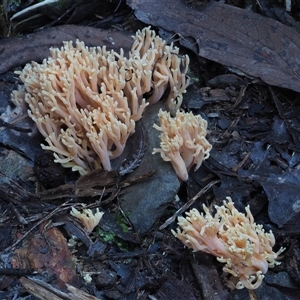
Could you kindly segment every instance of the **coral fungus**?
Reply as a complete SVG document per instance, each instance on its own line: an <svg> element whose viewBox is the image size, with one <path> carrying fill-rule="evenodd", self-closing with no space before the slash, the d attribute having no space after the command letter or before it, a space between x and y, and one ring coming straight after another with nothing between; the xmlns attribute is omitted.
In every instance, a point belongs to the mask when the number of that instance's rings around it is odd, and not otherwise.
<svg viewBox="0 0 300 300"><path fill-rule="evenodd" d="M39 131L45 138L48 145L42 145L43 149L54 151L55 162L61 163L64 167L69 167L83 175L94 169L101 167L107 170L111 169L110 160L119 156L122 152L128 138L135 130L135 122L141 118L144 110L148 103L144 97L145 94L150 95L148 100L151 104L157 102L170 86L168 101L170 107L180 107L182 95L188 84L186 74L189 61L188 56L179 57L179 48L167 44L149 28L145 28L135 34L133 46L127 59L122 49L117 53L113 51L107 51L105 46L101 47L86 47L83 42L77 41L75 46L70 42L65 42L62 48L50 48L51 56L40 64L33 62L26 65L22 71L16 72L25 85L12 93L12 100L17 106L25 102L29 105L29 115L35 122Z"/></svg>
<svg viewBox="0 0 300 300"><path fill-rule="evenodd" d="M227 197L228 202L224 201L224 206L215 206L216 212L214 218L210 213L207 207L203 205L204 214L195 209L187 213L187 217L178 217L178 223L179 227L176 233L173 229L172 233L187 246L197 251L199 250L216 256L219 262L225 263L223 271L236 277L240 280L236 285L237 289L245 288L252 289L259 287L269 267L273 267L279 264L276 260L279 254L283 252L284 248L275 253L272 249L275 243L275 238L272 232L266 233L261 225L256 224L248 206L245 208L246 214L240 213L235 207L230 197Z"/></svg>
<svg viewBox="0 0 300 300"><path fill-rule="evenodd" d="M159 116L160 126L155 124L154 127L161 132L160 137L160 149L154 149L152 153L160 153L163 160L171 162L179 178L184 181L188 179L188 171L195 163L195 171L201 166L202 161L209 157L209 153L212 147L210 143L206 139L207 122L199 115L196 116L191 113L185 113L178 110L174 118L171 117L170 113L160 110L158 116Z"/></svg>
<svg viewBox="0 0 300 300"><path fill-rule="evenodd" d="M96 213L94 214L91 209L83 209L82 213L79 212L76 208L72 207L71 210L71 215L80 220L81 221L83 226L84 226L84 230L88 233L91 233L93 230L99 223L104 213L99 211L99 208L96 209Z"/></svg>

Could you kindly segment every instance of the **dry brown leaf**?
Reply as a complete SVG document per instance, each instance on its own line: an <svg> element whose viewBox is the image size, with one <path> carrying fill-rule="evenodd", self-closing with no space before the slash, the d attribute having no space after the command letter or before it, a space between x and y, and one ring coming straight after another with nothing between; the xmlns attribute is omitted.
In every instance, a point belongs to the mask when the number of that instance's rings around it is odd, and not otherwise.
<svg viewBox="0 0 300 300"><path fill-rule="evenodd" d="M124 32L105 30L89 27L70 25L64 25L45 29L33 34L26 35L19 37L7 38L0 40L0 74L1 74L15 67L23 65L31 61L41 62L42 60L50 55L49 50L50 47L61 47L63 41L75 41L78 39L85 42L86 46L101 46L106 45L108 49L113 49L118 51L120 48L124 48L125 53L129 50L132 44L131 34Z"/></svg>
<svg viewBox="0 0 300 300"><path fill-rule="evenodd" d="M251 76L258 77L268 84L291 89L300 92L300 35L293 29L271 19L243 9L219 3L213 2L200 11L188 7L179 0L152 0L148 1L136 0L130 0L126 2L135 10L135 14L138 19L148 24L160 27L171 32L178 33L184 38L192 37L199 48L198 54L203 57L217 62L224 65L236 68Z"/></svg>
<svg viewBox="0 0 300 300"><path fill-rule="evenodd" d="M66 283L73 284L71 285L79 286L79 280L76 273L76 267L65 238L59 230L55 227L48 229L44 229L45 223L40 226L41 232L36 234L25 244L14 252L11 259L12 268L19 268L31 270L34 270L41 273L46 272L49 276L56 275L56 279L55 282L59 287L64 288Z"/></svg>

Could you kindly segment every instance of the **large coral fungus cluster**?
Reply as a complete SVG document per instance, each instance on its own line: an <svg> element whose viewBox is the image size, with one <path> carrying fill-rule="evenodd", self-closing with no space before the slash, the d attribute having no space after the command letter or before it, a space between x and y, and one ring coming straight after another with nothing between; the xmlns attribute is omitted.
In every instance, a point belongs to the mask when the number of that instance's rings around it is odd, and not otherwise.
<svg viewBox="0 0 300 300"><path fill-rule="evenodd" d="M56 162L85 174L96 168L101 167L107 170L111 169L110 160L119 156L124 149L127 139L135 130L135 122L140 119L147 104L144 94L150 95L149 103L156 103L165 92L169 89L168 103L171 108L180 106L183 93L188 85L188 80L186 76L189 60L188 56L180 57L178 53L178 48L167 44L148 27L136 33L133 45L127 59L122 49L117 53L113 51L107 51L105 47L86 47L83 42L77 41L75 46L70 42L65 42L61 49L55 48L50 48L51 56L40 64L34 62L27 64L19 74L24 86L13 92L12 97L13 102L20 105L25 100L29 105L29 115L35 122L38 129L45 138L48 145L42 145L43 148L54 152Z"/></svg>
<svg viewBox="0 0 300 300"><path fill-rule="evenodd" d="M195 172L201 165L203 160L207 159L209 157L209 153L212 147L206 138L207 121L203 119L200 115L195 115L192 113L187 113L177 110L176 114L173 118L169 112L160 110L158 115L159 117L160 126L154 124L154 128L161 131L160 138L160 149L153 149L153 153L160 153L163 160L170 161L174 168L178 177L184 181L188 179L188 170L195 164Z"/></svg>
<svg viewBox="0 0 300 300"><path fill-rule="evenodd" d="M273 267L279 264L276 260L277 256L285 250L282 247L276 254L272 249L275 243L275 239L272 232L266 233L261 225L256 224L250 211L249 206L245 207L246 215L241 213L235 208L231 198L227 197L228 201L224 201L224 206L215 206L216 212L214 218L210 213L207 207L203 205L204 214L195 209L187 213L187 217L178 217L178 223L179 227L176 232L172 231L174 235L182 241L187 246L197 251L199 250L216 256L219 262L225 263L223 271L238 278L238 282L235 287L240 289L245 287L249 289L255 289L259 287L269 267Z"/></svg>

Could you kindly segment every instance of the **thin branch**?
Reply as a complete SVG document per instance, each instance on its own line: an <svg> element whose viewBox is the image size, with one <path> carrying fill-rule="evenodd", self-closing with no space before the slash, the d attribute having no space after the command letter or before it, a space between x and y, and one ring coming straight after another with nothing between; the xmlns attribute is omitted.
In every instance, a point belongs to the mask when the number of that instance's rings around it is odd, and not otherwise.
<svg viewBox="0 0 300 300"><path fill-rule="evenodd" d="M173 222L174 222L176 218L188 209L198 198L206 193L211 187L220 182L220 180L214 180L208 184L202 189L192 198L178 210L177 210L175 214L164 222L159 228L159 230L161 230L165 228Z"/></svg>
<svg viewBox="0 0 300 300"><path fill-rule="evenodd" d="M58 212L61 212L70 208L70 205L67 204L72 200L69 200L64 203L56 208L51 212L39 221L30 229L21 237L12 245L5 249L4 252L9 252L28 236L32 231L45 221L49 219Z"/></svg>

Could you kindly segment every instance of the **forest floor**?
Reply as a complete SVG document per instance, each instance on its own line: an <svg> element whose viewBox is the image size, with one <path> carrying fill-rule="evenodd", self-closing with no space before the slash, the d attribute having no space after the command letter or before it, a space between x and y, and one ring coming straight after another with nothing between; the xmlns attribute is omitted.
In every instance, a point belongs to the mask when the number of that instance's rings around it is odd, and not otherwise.
<svg viewBox="0 0 300 300"><path fill-rule="evenodd" d="M9 0L2 3L0 21L0 170L0 299L136 299L191 300L300 299L300 227L299 223L300 179L300 61L300 5L297 1L261 0L196 1L162 0L141 1L135 0L122 1L74 0L37 6L34 1ZM181 55L189 54L190 60L189 75L191 79L181 108L202 116L208 123L208 140L213 146L210 156L196 172L190 172L187 182L179 181L169 164L161 162L159 155L152 156L152 145L148 142L155 133L149 129L162 103L150 108L133 136L122 158L131 161L139 149L141 156L130 175L122 175L116 170L108 172L97 170L83 177L53 162L53 154L43 151L39 145L45 142L29 118L17 119L9 95L22 83L14 72L33 60L39 62L49 56L49 47L61 47L63 41L83 40L87 46L107 45L108 49L129 51L136 31L150 25L162 38L179 47ZM273 232L276 239L275 252L282 247L287 248L279 258L280 264L268 270L260 287L253 290L232 288L230 276L222 271L223 265L213 256L186 248L171 232L177 225L176 217L192 207L202 211L203 204L213 209L214 205L222 205L226 197L231 197L237 209L243 213L249 204L256 223ZM98 226L89 235L70 213L71 207L82 208L82 203L92 210L98 208L105 213Z"/></svg>

